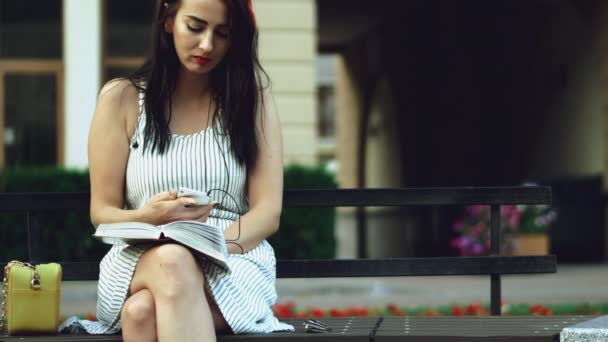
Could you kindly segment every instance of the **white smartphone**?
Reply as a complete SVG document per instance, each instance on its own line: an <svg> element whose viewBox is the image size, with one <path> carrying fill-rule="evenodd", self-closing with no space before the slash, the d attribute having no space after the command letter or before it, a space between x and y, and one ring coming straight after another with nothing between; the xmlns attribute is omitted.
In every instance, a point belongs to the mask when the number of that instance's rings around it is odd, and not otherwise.
<svg viewBox="0 0 608 342"><path fill-rule="evenodd" d="M196 202L197 205L208 205L211 201L212 199L206 193L199 191L183 187L179 187L177 191L177 196L178 198L183 197L188 197L193 198Z"/></svg>

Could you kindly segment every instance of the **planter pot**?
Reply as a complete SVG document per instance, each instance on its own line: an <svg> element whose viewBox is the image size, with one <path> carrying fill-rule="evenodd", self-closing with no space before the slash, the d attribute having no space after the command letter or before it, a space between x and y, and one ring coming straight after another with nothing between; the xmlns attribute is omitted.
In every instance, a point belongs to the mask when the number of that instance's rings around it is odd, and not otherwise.
<svg viewBox="0 0 608 342"><path fill-rule="evenodd" d="M549 254L549 238L548 234L541 234L524 234L513 237L514 244L514 248L513 255L517 256L532 255L545 255Z"/></svg>

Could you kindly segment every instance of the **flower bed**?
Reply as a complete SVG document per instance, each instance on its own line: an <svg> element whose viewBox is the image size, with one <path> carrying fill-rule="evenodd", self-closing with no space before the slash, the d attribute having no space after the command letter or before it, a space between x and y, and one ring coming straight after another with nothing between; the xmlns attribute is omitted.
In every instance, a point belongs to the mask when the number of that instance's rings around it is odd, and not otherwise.
<svg viewBox="0 0 608 342"><path fill-rule="evenodd" d="M490 316L489 305L476 302L464 305L448 305L431 308L423 306L413 307L405 307L392 303L382 307L363 307L351 306L344 308L326 308L311 307L305 309L297 308L294 302L287 302L274 305L273 310L277 318L308 318L364 316L362 317L389 316ZM536 304L509 304L503 301L502 310L502 315L507 316L530 315L604 315L608 314L608 302L593 304L585 303L563 304L550 304L546 305ZM82 319L96 320L95 314L89 313L78 316ZM61 316L60 323L65 319Z"/></svg>
<svg viewBox="0 0 608 342"><path fill-rule="evenodd" d="M416 307L405 307L392 303L382 307L363 307L351 306L344 308L331 308L325 309L314 307L304 309L296 307L295 303L291 302L277 304L273 308L275 314L278 318L305 317L335 317L358 316L489 316L490 312L489 305L476 302L464 305L450 305L435 307L434 308L422 306ZM570 304L551 304L547 305L535 304L509 304L503 301L502 310L502 314L507 316L510 315L595 315L608 314L608 303L590 304L586 303Z"/></svg>
<svg viewBox="0 0 608 342"><path fill-rule="evenodd" d="M556 211L549 206L539 205L502 205L500 209L501 254L512 255L514 251L514 236L532 234L545 234L557 217ZM478 205L471 205L464 208L464 215L453 223L453 229L457 236L452 239L450 243L460 256L475 256L488 255L491 248L490 243L490 206Z"/></svg>

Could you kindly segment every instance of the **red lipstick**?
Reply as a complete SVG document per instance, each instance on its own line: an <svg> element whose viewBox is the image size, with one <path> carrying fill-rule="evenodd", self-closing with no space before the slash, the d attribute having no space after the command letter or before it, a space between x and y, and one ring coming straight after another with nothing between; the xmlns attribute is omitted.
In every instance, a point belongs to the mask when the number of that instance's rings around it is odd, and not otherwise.
<svg viewBox="0 0 608 342"><path fill-rule="evenodd" d="M194 59L196 63L200 65L204 65L210 62L210 59L205 57L199 56L194 56Z"/></svg>

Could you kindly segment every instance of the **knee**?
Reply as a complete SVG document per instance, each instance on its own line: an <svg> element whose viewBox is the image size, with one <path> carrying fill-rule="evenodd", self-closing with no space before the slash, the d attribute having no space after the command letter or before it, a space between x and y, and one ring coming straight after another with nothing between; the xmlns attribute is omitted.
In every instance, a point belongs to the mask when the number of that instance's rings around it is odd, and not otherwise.
<svg viewBox="0 0 608 342"><path fill-rule="evenodd" d="M131 324L138 326L148 323L153 319L155 319L155 303L152 294L149 290L145 289L139 291L134 295L127 299L122 310L121 319L127 321Z"/></svg>
<svg viewBox="0 0 608 342"><path fill-rule="evenodd" d="M160 282L162 285L158 287L160 294L166 297L176 297L184 294L190 289L195 288L198 290L201 283L204 283L204 278L200 272L198 262L188 249L178 244L166 244L158 246L154 252L161 269Z"/></svg>
<svg viewBox="0 0 608 342"><path fill-rule="evenodd" d="M164 244L157 247L152 251L154 253L155 259L158 263L163 273L167 274L168 273L180 276L186 275L192 273L192 269L198 267L194 256L187 248L181 245L170 243L172 244Z"/></svg>

